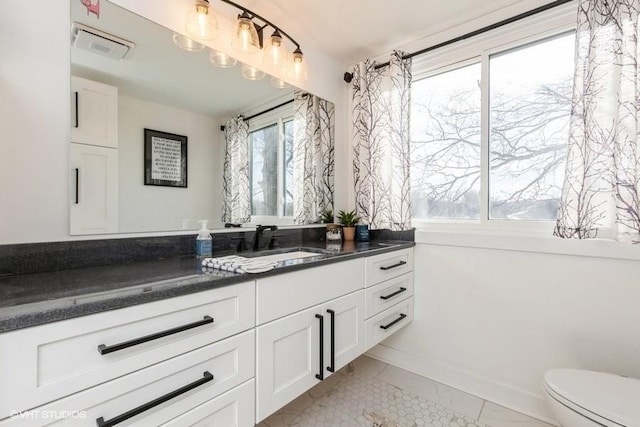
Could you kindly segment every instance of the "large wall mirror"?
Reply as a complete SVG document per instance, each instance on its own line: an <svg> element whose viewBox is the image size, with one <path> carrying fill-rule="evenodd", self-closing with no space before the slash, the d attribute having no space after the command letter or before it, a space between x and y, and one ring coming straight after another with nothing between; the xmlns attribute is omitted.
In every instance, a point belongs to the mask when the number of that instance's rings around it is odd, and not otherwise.
<svg viewBox="0 0 640 427"><path fill-rule="evenodd" d="M294 175L292 168L294 128L294 95L301 96L293 87L277 88L269 76L257 82L242 78L240 62L232 69L212 65L209 48L191 52L180 48L173 41L173 32L109 2L101 2L99 16L91 11L79 0L72 0L71 23L80 24L89 37L80 41L72 37L71 57L72 99L70 158L70 198L71 234L133 233L190 230L198 229L198 220L208 220L210 230L223 227L223 181L225 177L225 134L220 128L231 118L271 110L249 120L249 183L233 191L249 192L251 219L242 226L275 221L281 225L294 224L292 206ZM152 185L145 178L145 160L149 166L150 152L145 150L145 129L168 134L166 147L153 152L155 161L163 157L174 173L186 172L186 186ZM101 32L135 44L122 59L114 59L99 53ZM109 121L90 116L97 111L102 115L116 114L117 124L110 142L97 142L90 134L87 140L78 135L82 128L90 128L86 133L108 133ZM115 112L109 110L109 88L117 88ZM322 173L331 175L317 178L333 185L333 166ZM186 137L186 150L180 150L181 137ZM100 85L108 85L104 93ZM88 114L85 108L94 109Z"/></svg>

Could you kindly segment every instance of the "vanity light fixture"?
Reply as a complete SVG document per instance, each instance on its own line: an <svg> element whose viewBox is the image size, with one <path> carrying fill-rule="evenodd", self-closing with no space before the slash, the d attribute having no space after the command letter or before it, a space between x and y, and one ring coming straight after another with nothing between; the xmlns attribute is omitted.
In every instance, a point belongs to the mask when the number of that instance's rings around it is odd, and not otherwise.
<svg viewBox="0 0 640 427"><path fill-rule="evenodd" d="M235 50L241 53L250 54L258 52L262 47L262 30L258 31L256 25L252 20L250 15L245 10L241 15L239 15L236 23L235 34L231 44Z"/></svg>
<svg viewBox="0 0 640 427"><path fill-rule="evenodd" d="M196 42L190 38L180 34L174 32L172 39L175 45L184 50L191 52L197 52L203 50L205 46L201 44Z"/></svg>
<svg viewBox="0 0 640 427"><path fill-rule="evenodd" d="M282 68L286 67L288 54L285 45L284 47L282 36L278 30L276 29L267 41L264 50L264 62L276 68Z"/></svg>
<svg viewBox="0 0 640 427"><path fill-rule="evenodd" d="M243 77L248 80L262 80L266 76L265 72L247 64L242 64L242 68L241 72Z"/></svg>
<svg viewBox="0 0 640 427"><path fill-rule="evenodd" d="M290 62L288 70L287 70L289 78L296 82L302 82L306 80L308 73L307 68L306 61L304 61L302 51L298 48L292 53L292 59Z"/></svg>
<svg viewBox="0 0 640 427"><path fill-rule="evenodd" d="M254 53L264 48L263 61L269 68L284 69L291 80L298 83L304 82L308 77L308 71L306 62L299 44L290 36L268 20L244 7L237 4L230 0L220 0L243 11L238 17L235 34L232 40L232 47L241 53ZM293 54L289 55L283 42L285 36L295 47ZM274 31L264 44L263 34L266 27L271 27ZM254 20L261 21L261 25L256 24Z"/></svg>
<svg viewBox="0 0 640 427"><path fill-rule="evenodd" d="M223 68L229 68L233 67L238 63L237 59L230 56L222 52L210 48L210 62L214 65Z"/></svg>
<svg viewBox="0 0 640 427"><path fill-rule="evenodd" d="M299 44L290 36L265 18L230 0L219 0L240 10L232 37L231 46L237 51L244 54L252 54L263 50L263 61L268 69L284 70L288 78L297 83L304 82L308 77L308 68ZM210 8L209 0L195 0L195 9L188 14L187 21L187 33L196 40L213 40L217 35L218 29L217 22ZM210 61L215 65L223 67L230 67L230 57L215 56L211 52ZM264 73L251 67L255 71L251 71L243 65L243 77L253 80L264 78ZM295 47L293 53L289 54L284 42L284 38L288 39ZM274 31L266 41L263 36L266 27L271 27ZM255 77L261 73L263 77Z"/></svg>
<svg viewBox="0 0 640 427"><path fill-rule="evenodd" d="M188 13L186 23L186 30L189 35L197 39L204 40L212 40L216 38L218 34L218 26L216 18L210 9L208 0L195 0L194 8Z"/></svg>
<svg viewBox="0 0 640 427"><path fill-rule="evenodd" d="M274 87L279 89L283 89L289 87L289 85L284 81L276 77L271 77L271 85Z"/></svg>

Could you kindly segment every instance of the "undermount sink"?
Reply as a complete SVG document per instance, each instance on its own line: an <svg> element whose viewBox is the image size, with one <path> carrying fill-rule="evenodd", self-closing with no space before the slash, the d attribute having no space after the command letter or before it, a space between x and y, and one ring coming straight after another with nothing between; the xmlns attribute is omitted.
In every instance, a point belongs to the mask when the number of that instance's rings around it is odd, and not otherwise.
<svg viewBox="0 0 640 427"><path fill-rule="evenodd" d="M300 259L304 258L322 256L322 254L300 250L293 251L282 253L278 253L253 257L251 258L262 261L279 262Z"/></svg>

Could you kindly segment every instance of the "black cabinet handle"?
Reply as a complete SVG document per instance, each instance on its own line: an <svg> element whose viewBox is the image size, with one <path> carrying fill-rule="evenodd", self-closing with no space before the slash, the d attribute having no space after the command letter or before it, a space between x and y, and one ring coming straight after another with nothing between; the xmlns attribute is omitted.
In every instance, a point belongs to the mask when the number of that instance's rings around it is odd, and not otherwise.
<svg viewBox="0 0 640 427"><path fill-rule="evenodd" d="M75 93L75 128L78 128L79 126L79 94L77 90Z"/></svg>
<svg viewBox="0 0 640 427"><path fill-rule="evenodd" d="M214 376L206 370L203 374L203 378L189 384L144 404L126 412L111 419L105 421L103 417L99 417L96 421L98 427L109 427L114 426L124 421L142 413L155 407L204 384L213 380Z"/></svg>
<svg viewBox="0 0 640 427"><path fill-rule="evenodd" d="M400 289L388 295L382 296L380 296L380 299L386 300L391 298L397 295L406 291L407 289L403 287L400 287Z"/></svg>
<svg viewBox="0 0 640 427"><path fill-rule="evenodd" d="M327 367L327 371L331 372L335 372L335 311L327 308L327 311L330 315L330 343L331 347L330 360L330 366Z"/></svg>
<svg viewBox="0 0 640 427"><path fill-rule="evenodd" d="M314 315L319 321L319 373L314 376L321 381L324 379L324 370L323 353L324 355L323 340L324 329L323 322L323 316L319 314Z"/></svg>
<svg viewBox="0 0 640 427"><path fill-rule="evenodd" d="M79 168L75 168L75 204L79 204Z"/></svg>
<svg viewBox="0 0 640 427"><path fill-rule="evenodd" d="M102 344L98 345L98 350L102 356L103 355L124 349L147 342L161 338L191 329L208 324L213 323L214 319L209 316L204 316L203 320L198 321L149 335L127 341L109 346Z"/></svg>
<svg viewBox="0 0 640 427"><path fill-rule="evenodd" d="M388 270L407 264L407 262L405 261L399 261L398 263L388 266L381 266L380 269L385 271Z"/></svg>
<svg viewBox="0 0 640 427"><path fill-rule="evenodd" d="M391 327L402 320L403 319L407 317L408 316L404 314L400 314L400 317L398 318L386 325L380 325L380 328L385 330Z"/></svg>

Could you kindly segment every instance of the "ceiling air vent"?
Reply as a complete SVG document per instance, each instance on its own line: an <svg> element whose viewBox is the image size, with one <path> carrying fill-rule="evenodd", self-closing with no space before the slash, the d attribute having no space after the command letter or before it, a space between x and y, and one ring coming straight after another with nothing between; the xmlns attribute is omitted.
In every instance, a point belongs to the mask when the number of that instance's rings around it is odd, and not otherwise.
<svg viewBox="0 0 640 427"><path fill-rule="evenodd" d="M133 49L135 44L131 42L76 22L72 26L72 46L81 49L88 51L116 60L123 60Z"/></svg>

